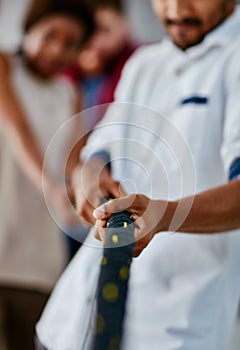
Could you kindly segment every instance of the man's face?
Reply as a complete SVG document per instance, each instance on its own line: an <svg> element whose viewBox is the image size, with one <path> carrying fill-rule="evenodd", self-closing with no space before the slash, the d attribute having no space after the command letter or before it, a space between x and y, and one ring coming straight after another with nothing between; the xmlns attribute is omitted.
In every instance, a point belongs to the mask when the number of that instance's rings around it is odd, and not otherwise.
<svg viewBox="0 0 240 350"><path fill-rule="evenodd" d="M235 0L152 0L152 4L155 12L169 35L175 44L184 50L201 42L207 34L217 26L233 12L235 4Z"/></svg>

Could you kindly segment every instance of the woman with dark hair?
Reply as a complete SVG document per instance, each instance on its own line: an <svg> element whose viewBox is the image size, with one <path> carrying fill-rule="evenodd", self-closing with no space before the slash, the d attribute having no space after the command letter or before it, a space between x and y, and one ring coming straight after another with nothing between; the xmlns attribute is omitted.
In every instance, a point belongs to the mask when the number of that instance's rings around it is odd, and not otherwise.
<svg viewBox="0 0 240 350"><path fill-rule="evenodd" d="M44 154L49 143L57 130L67 119L80 111L79 99L71 84L62 77L57 76L59 72L73 64L77 57L79 49L89 36L92 30L92 21L83 5L75 0L34 3L25 22L25 30L19 54L9 57L5 53L0 53L0 199L0 321L0 340L1 348L12 350L20 349L29 350L34 348L34 326L55 283L66 263L66 249L64 240L49 213L45 204L42 189L42 171ZM61 218L67 222L71 216L71 208L68 204L65 186L62 185L63 179L58 179L58 167L61 162L67 140L63 140L62 144L57 145L54 157L46 164L45 179L45 188L51 201L51 205ZM70 175L79 154L80 142L76 151L72 156L66 173Z"/></svg>
<svg viewBox="0 0 240 350"><path fill-rule="evenodd" d="M78 66L76 70L71 72L71 76L78 84L83 97L83 104L85 109L98 105L110 103L114 101L114 92L121 75L122 70L126 62L137 48L140 45L132 40L130 26L125 10L124 3L122 0L91 0L89 3L93 16L95 27L94 33L81 51L78 58ZM89 121L89 128L94 127L99 118L93 118L92 113Z"/></svg>

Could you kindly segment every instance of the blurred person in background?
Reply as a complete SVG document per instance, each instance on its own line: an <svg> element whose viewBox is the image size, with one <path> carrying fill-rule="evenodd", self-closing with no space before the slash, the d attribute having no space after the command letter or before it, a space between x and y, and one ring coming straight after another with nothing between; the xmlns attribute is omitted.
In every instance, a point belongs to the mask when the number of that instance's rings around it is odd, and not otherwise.
<svg viewBox="0 0 240 350"><path fill-rule="evenodd" d="M128 59L138 46L131 38L131 32L129 22L125 12L122 0L92 0L89 5L93 15L95 26L95 31L78 56L78 65L75 70L69 73L74 81L78 84L79 88L82 93L83 105L84 109L102 104L111 103L114 99L114 94L115 88L121 75L122 69ZM96 124L96 120L89 120L89 124L93 126Z"/></svg>
<svg viewBox="0 0 240 350"><path fill-rule="evenodd" d="M81 103L84 109L113 102L114 98L114 92L121 75L122 70L126 62L138 46L131 38L131 33L129 21L125 13L124 4L122 0L92 0L88 4L93 16L95 28L94 32L86 44L81 50L78 57L77 67L69 70L66 73L76 84L80 94ZM70 256L73 257L82 244L72 238L76 236L82 236L88 231L83 225L79 230L79 234L77 234L77 230L69 231L67 238L70 250ZM103 115L101 107L101 113L96 109L88 110L86 120L88 129L91 131Z"/></svg>
<svg viewBox="0 0 240 350"><path fill-rule="evenodd" d="M85 43L92 31L93 25L92 19L86 8L77 1L33 2L25 22L24 35L19 54L10 57L4 53L0 53L0 213L0 342L1 350L29 350L34 348L34 326L49 295L56 281L67 261L66 243L59 229L50 215L45 204L42 187L42 171L44 155L48 145L57 130L67 119L80 111L79 98L72 84L64 78L57 76L59 72L73 64L76 60L80 47ZM58 145L54 157L46 164L45 179L45 188L51 201L51 205L64 222L71 225L71 212L63 179L58 178L58 170L67 144L72 136L71 132L68 139ZM80 143L76 149L76 153L72 152L66 171L66 177L70 177L79 154Z"/></svg>

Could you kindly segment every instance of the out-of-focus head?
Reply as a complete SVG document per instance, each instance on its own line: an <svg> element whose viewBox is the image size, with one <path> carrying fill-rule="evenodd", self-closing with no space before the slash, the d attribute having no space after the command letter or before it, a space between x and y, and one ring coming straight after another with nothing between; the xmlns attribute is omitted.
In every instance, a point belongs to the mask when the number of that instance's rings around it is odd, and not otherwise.
<svg viewBox="0 0 240 350"><path fill-rule="evenodd" d="M84 51L80 54L79 61L80 68L87 73L92 74L104 71L111 61L115 59L118 56L129 41L130 33L128 21L124 12L123 5L121 0L93 0L92 3L93 14L95 26L95 31Z"/></svg>
<svg viewBox="0 0 240 350"><path fill-rule="evenodd" d="M155 12L169 35L175 44L184 50L201 42L208 33L210 32L228 17L234 10L236 0L151 0Z"/></svg>
<svg viewBox="0 0 240 350"><path fill-rule="evenodd" d="M92 18L87 8L79 1L66 0L66 1L61 0L48 2L42 0L41 6L34 0L33 5L30 10L25 21L24 30L24 35L22 47L22 51L25 58L30 67L43 77L50 77L75 63L77 59L80 47L88 40L93 31L94 26Z"/></svg>

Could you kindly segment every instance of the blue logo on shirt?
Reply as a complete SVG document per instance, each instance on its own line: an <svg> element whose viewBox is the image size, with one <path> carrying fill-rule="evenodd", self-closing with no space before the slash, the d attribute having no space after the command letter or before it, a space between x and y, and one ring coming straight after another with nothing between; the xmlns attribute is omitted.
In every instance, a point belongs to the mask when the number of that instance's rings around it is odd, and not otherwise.
<svg viewBox="0 0 240 350"><path fill-rule="evenodd" d="M180 102L181 105L192 104L202 104L200 105L206 104L204 105L208 104L209 100L209 98L207 97L196 96L192 96L190 97L185 99Z"/></svg>

